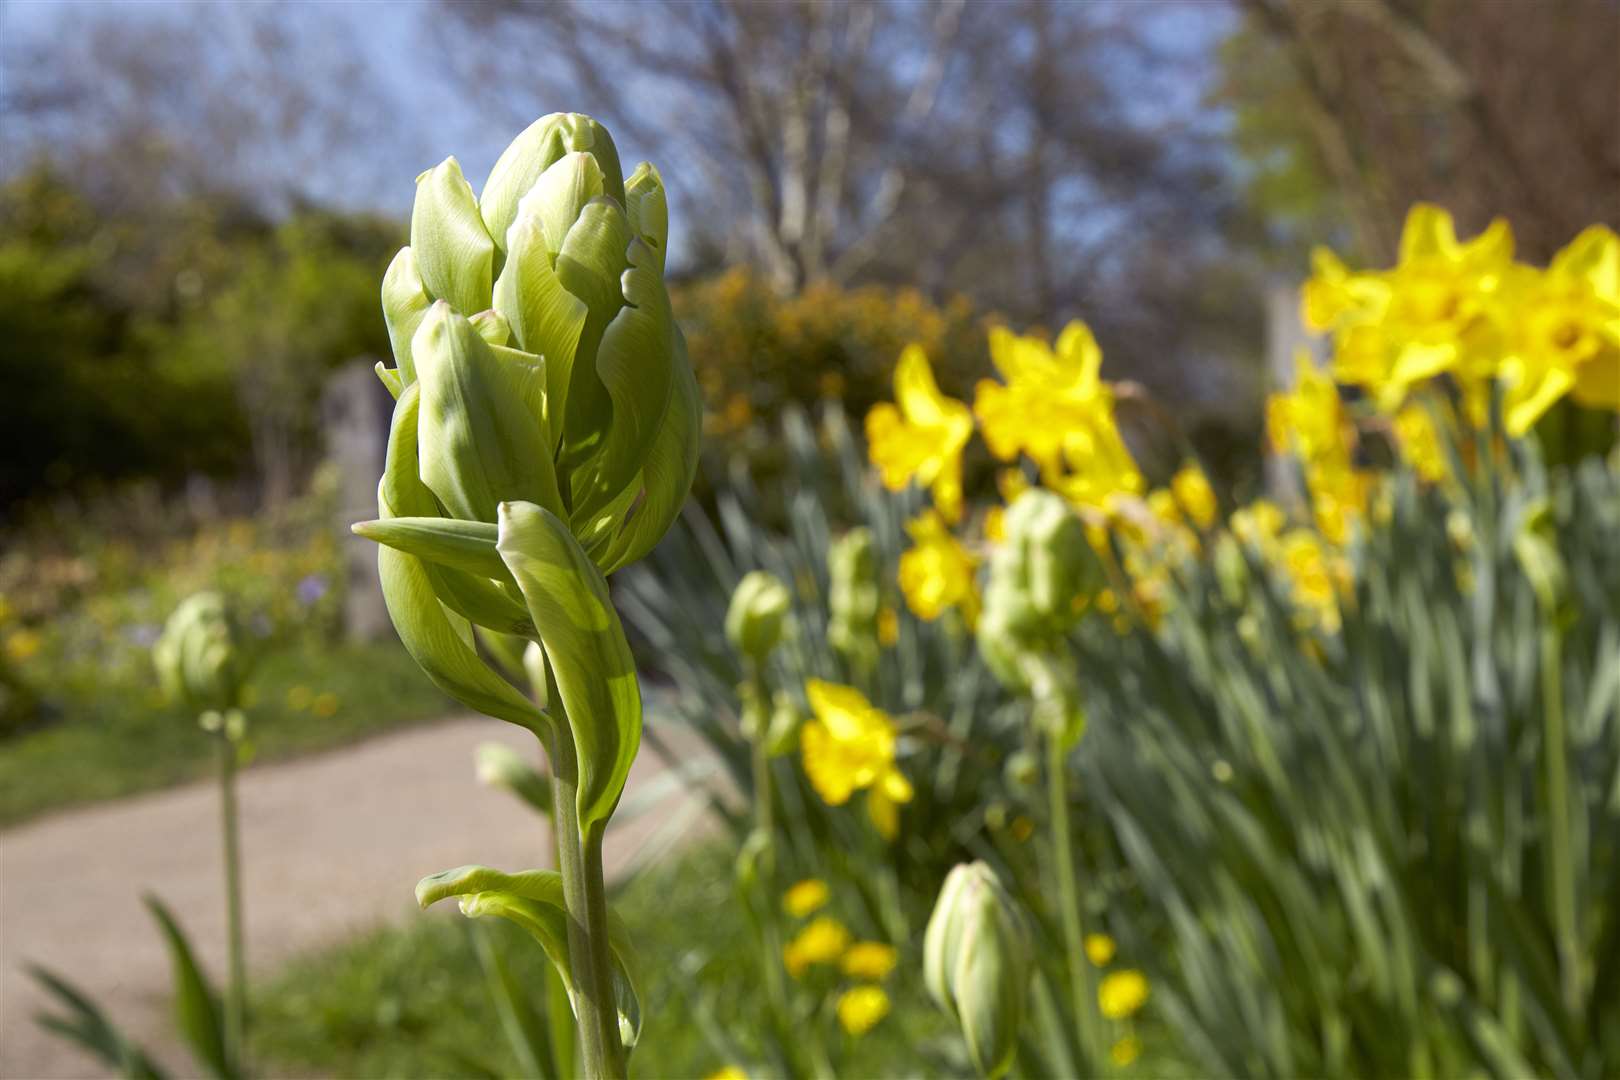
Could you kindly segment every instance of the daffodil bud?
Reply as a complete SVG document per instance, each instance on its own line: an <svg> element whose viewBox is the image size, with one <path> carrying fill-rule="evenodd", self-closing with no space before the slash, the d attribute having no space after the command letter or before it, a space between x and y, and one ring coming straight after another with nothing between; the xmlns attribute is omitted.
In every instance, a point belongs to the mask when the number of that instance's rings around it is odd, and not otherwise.
<svg viewBox="0 0 1620 1080"><path fill-rule="evenodd" d="M828 570L830 578L828 640L832 647L858 669L867 670L875 663L878 652L878 619L881 601L876 550L872 532L863 526L850 530L830 544L828 552Z"/></svg>
<svg viewBox="0 0 1620 1080"><path fill-rule="evenodd" d="M735 649L758 662L763 660L780 640L791 597L787 587L775 576L765 571L756 570L745 574L734 591L725 621L725 629L728 640Z"/></svg>
<svg viewBox="0 0 1620 1080"><path fill-rule="evenodd" d="M957 865L945 879L924 936L924 981L932 997L960 1025L972 1062L982 1076L999 1077L1011 1068L1033 968L1033 951L1025 914L988 865L978 862Z"/></svg>
<svg viewBox="0 0 1620 1080"><path fill-rule="evenodd" d="M199 712L212 711L222 715L238 704L246 669L239 628L223 596L215 592L202 592L188 597L173 611L153 649L153 658L163 688L171 698Z"/></svg>
<svg viewBox="0 0 1620 1080"><path fill-rule="evenodd" d="M1558 624L1567 621L1571 610L1571 589L1567 567L1558 550L1555 524L1549 503L1544 499L1538 499L1525 509L1512 542L1516 560L1529 583L1541 610Z"/></svg>

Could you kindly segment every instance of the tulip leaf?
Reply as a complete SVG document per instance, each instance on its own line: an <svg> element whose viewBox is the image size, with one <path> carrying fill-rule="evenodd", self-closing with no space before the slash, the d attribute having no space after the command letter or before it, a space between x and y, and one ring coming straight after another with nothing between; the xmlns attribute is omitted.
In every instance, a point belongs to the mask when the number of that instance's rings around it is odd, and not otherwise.
<svg viewBox="0 0 1620 1080"><path fill-rule="evenodd" d="M399 378L404 386L415 380L415 370L411 355L411 340L432 303L432 298L426 291L412 248L407 245L398 252L385 272L381 294L383 311Z"/></svg>
<svg viewBox="0 0 1620 1080"><path fill-rule="evenodd" d="M143 900L162 931L171 962L175 1014L177 1025L196 1057L213 1075L224 1078L236 1075L225 1044L223 1013L218 994L198 965L189 941L172 914L155 896L147 895Z"/></svg>
<svg viewBox="0 0 1620 1080"><path fill-rule="evenodd" d="M435 305L419 329L412 347L421 387L419 465L421 479L453 516L474 521L494 521L496 505L503 500L527 499L553 508L561 505L544 419L544 370L538 357L486 343L469 321L442 303Z"/></svg>
<svg viewBox="0 0 1620 1080"><path fill-rule="evenodd" d="M518 347L543 358L546 377L547 423L554 450L563 433L563 418L567 415L568 391L575 358L588 313L586 304L565 289L552 266L552 257L546 249L543 230L538 215L525 215L512 225L508 235L509 256L495 285L494 303L511 325Z"/></svg>
<svg viewBox="0 0 1620 1080"><path fill-rule="evenodd" d="M498 529L495 524L437 517L401 517L357 523L350 528L355 534L433 562L463 570L485 578L509 580L510 576L496 549Z"/></svg>
<svg viewBox="0 0 1620 1080"><path fill-rule="evenodd" d="M579 759L578 811L582 831L609 818L620 796L639 745L642 719L640 692L633 660L619 619L612 606L605 579L561 520L547 510L529 503L513 502L500 506L500 536L497 547L527 601L542 646L551 665Z"/></svg>
<svg viewBox="0 0 1620 1080"><path fill-rule="evenodd" d="M448 568L436 568L414 556L384 545L379 548L379 574L389 614L406 649L440 689L475 710L539 732L545 718L533 704L485 664L468 641L459 633L440 600L441 590L435 586L462 580L476 584L479 579ZM402 393L391 428L384 475L379 486L379 511L384 520L398 516L425 516L435 509L432 496L416 475L417 429L421 383L414 383Z"/></svg>
<svg viewBox="0 0 1620 1080"><path fill-rule="evenodd" d="M420 276L430 296L446 301L466 316L489 307L494 271L495 246L478 211L477 200L456 159L452 156L418 178L411 224L411 246Z"/></svg>
<svg viewBox="0 0 1620 1080"><path fill-rule="evenodd" d="M459 897L461 912L471 918L498 916L516 923L536 939L556 969L572 1002L578 993L568 948L568 915L564 905L562 879L556 871L536 870L510 874L479 866L464 866L426 877L416 887L416 900L424 908L449 897ZM613 990L621 1037L625 1047L633 1047L639 1037L641 1022L639 999L633 973L635 961L625 926L615 913L609 910L608 935L614 963Z"/></svg>

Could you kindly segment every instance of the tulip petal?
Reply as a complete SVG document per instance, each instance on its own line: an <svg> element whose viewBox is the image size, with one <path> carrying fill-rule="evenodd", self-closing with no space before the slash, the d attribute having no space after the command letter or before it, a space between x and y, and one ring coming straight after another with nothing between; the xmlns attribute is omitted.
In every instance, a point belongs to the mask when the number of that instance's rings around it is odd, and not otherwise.
<svg viewBox="0 0 1620 1080"><path fill-rule="evenodd" d="M569 152L588 152L595 160L603 176L603 192L622 201L624 194L621 168L616 150L606 129L590 117L581 114L553 113L537 120L515 138L494 165L480 199L479 208L490 234L501 251L507 251L507 231L519 215L519 203L546 170Z"/></svg>
<svg viewBox="0 0 1620 1080"><path fill-rule="evenodd" d="M546 377L547 423L553 450L563 434L563 417L567 416L569 387L575 358L588 313L586 304L564 288L553 267L539 216L530 214L518 219L508 232L508 258L494 286L494 306L507 318L519 348L544 358Z"/></svg>
<svg viewBox="0 0 1620 1080"><path fill-rule="evenodd" d="M631 235L624 212L612 199L601 198L588 203L570 230L556 259L555 268L560 284L588 307L587 315L575 356L590 359L572 365L567 399L569 408L564 420L564 464L572 466L594 454L611 417L611 402L601 382L594 360L606 329L625 304L620 279L626 268Z"/></svg>
<svg viewBox="0 0 1620 1080"><path fill-rule="evenodd" d="M418 270L415 257L410 247L404 247L395 256L385 273L382 288L382 305L399 379L404 386L414 381L416 377L410 350L411 340L432 303Z"/></svg>
<svg viewBox="0 0 1620 1080"><path fill-rule="evenodd" d="M551 507L561 507L549 442L544 425L544 371L538 357L488 344L465 319L441 302L428 314L412 343L421 389L420 463L421 479L454 517L478 521L494 521L497 504L508 499L532 500Z"/></svg>
<svg viewBox="0 0 1620 1080"><path fill-rule="evenodd" d="M469 314L489 308L494 270L494 244L480 217L475 197L454 156L419 177L411 224L411 246L423 284L434 298L447 301L461 313Z"/></svg>
<svg viewBox="0 0 1620 1080"><path fill-rule="evenodd" d="M562 521L544 508L526 502L507 502L500 505L498 550L525 596L542 645L552 667L577 752L579 772L578 807L582 830L607 819L620 797L640 740L642 716L640 693L634 663L619 619L612 606L605 580Z"/></svg>

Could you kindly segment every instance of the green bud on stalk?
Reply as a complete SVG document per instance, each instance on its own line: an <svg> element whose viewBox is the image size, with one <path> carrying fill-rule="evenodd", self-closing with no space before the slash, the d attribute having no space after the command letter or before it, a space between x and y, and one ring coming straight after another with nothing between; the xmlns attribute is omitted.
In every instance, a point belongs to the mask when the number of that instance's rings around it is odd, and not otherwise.
<svg viewBox="0 0 1620 1080"><path fill-rule="evenodd" d="M745 574L734 591L725 621L726 636L733 647L756 662L762 662L780 641L791 598L788 588L775 576L765 571L756 570Z"/></svg>
<svg viewBox="0 0 1620 1080"><path fill-rule="evenodd" d="M173 611L153 649L154 664L166 695L200 713L224 714L238 706L246 671L240 630L224 597L217 592L202 592L188 597Z"/></svg>
<svg viewBox="0 0 1620 1080"><path fill-rule="evenodd" d="M383 279L382 302L396 365L378 373L396 399L377 519L354 530L381 543L379 571L390 614L409 652L442 690L479 711L540 731L548 716L479 655L475 641L500 642L507 669L519 651L511 637L541 644L580 755L582 824L610 814L639 738L640 700L622 630L607 598L605 576L643 556L663 536L687 495L696 467L700 426L699 394L662 277L669 229L666 199L658 171L644 162L626 179L608 131L587 116L553 113L530 126L501 154L480 197L452 157L418 177L410 244L397 255Z"/></svg>
<svg viewBox="0 0 1620 1080"><path fill-rule="evenodd" d="M869 671L876 663L879 649L878 634L878 619L881 603L877 557L873 535L866 527L856 527L832 542L828 550L828 568L830 581L828 639L830 645L852 665L862 671Z"/></svg>
<svg viewBox="0 0 1620 1080"><path fill-rule="evenodd" d="M987 863L956 865L944 881L924 936L924 979L930 995L960 1025L973 1065L983 1077L999 1077L1012 1066L1033 968L1033 953L1026 916Z"/></svg>

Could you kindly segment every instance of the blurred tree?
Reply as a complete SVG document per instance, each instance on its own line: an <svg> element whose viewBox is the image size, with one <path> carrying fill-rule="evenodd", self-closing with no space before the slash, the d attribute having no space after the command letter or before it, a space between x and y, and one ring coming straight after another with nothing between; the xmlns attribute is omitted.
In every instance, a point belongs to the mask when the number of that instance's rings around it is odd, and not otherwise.
<svg viewBox="0 0 1620 1080"><path fill-rule="evenodd" d="M1237 0L1248 19L1225 49L1225 96L1236 105L1238 147L1250 162L1249 193L1257 207L1299 240L1322 240L1333 223L1342 223L1362 259L1383 263L1392 257L1406 207L1418 200L1436 201L1451 210L1464 230L1478 230L1499 214L1512 221L1521 251L1528 259L1543 261L1589 223L1620 225L1620 70L1620 5L1611 0L1559 0L1537 5L1439 0Z"/></svg>

